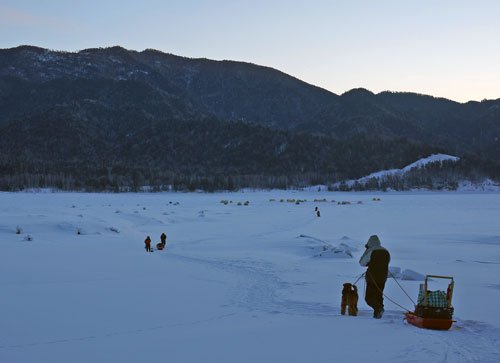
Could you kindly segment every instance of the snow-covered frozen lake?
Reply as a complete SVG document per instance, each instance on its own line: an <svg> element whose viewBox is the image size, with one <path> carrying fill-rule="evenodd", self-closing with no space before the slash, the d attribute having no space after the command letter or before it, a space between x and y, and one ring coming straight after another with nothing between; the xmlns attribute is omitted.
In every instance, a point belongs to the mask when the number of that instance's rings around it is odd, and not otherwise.
<svg viewBox="0 0 500 363"><path fill-rule="evenodd" d="M500 362L500 194L420 193L392 194L272 191L207 194L161 193L157 194L0 193L0 362L314 362ZM360 297L358 317L340 316L341 284L354 281L365 270L357 263L367 238L376 233L392 255L391 266L426 274L452 275L456 280L454 300L456 324L447 332L422 330L403 322L403 310L386 300L386 313L381 320L373 320L371 310ZM393 280L388 279L385 294L410 310L413 304ZM167 250L145 253L143 240L150 234L155 245L163 231L167 234ZM419 281L399 280L401 284L416 301ZM285 199L308 199L299 206ZM321 217L315 216L315 206L320 208ZM348 201L352 204L338 205L337 201ZM364 285L362 280L357 284L362 292ZM248 207L236 203L249 201ZM220 200L233 201L225 206ZM17 225L23 230L16 235Z"/></svg>

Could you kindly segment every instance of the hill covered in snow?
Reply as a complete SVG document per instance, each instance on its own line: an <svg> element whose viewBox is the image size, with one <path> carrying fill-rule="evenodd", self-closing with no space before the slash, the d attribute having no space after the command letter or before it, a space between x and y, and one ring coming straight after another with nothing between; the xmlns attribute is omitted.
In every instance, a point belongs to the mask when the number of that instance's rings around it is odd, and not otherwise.
<svg viewBox="0 0 500 363"><path fill-rule="evenodd" d="M398 190L421 189L438 189L472 191L500 191L500 183L496 183L489 178L474 176L470 174L466 174L459 164L461 160L459 157L443 154L433 154L427 157L422 158L400 169L391 169L378 171L357 179L336 183L333 185L332 190Z"/></svg>
<svg viewBox="0 0 500 363"><path fill-rule="evenodd" d="M433 154L431 156L417 160L417 161L408 165L403 168L399 169L394 169L379 171L358 179L356 181L360 183L366 182L373 178L382 179L391 176L400 176L405 174L416 168L426 168L429 164L434 163L439 163L442 167L443 161L457 161L461 158L444 154ZM352 185L355 181L349 181Z"/></svg>

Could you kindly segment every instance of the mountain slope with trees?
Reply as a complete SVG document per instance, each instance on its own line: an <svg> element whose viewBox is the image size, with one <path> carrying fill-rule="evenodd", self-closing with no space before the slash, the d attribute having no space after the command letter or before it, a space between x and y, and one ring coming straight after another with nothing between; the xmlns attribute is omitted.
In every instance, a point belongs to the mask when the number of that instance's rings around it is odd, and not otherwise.
<svg viewBox="0 0 500 363"><path fill-rule="evenodd" d="M401 167L433 152L442 152L477 160L475 173L491 177L496 177L500 160L500 99L462 104L444 99L410 93L383 92L378 94L362 89L354 89L339 96L273 69L248 63L185 58L153 50L131 51L119 47L88 49L73 53L52 51L30 46L0 50L0 189L57 185L62 188L115 189L137 188L145 183L160 188L170 184L180 189L202 187L209 189L255 186L283 187L332 182L362 176L378 170Z"/></svg>

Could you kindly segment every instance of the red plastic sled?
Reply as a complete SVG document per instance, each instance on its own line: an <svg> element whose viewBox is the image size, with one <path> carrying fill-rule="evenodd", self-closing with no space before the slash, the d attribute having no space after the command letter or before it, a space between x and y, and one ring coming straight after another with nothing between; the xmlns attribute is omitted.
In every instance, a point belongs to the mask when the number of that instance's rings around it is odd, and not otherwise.
<svg viewBox="0 0 500 363"><path fill-rule="evenodd" d="M425 318L417 316L414 312L409 312L405 314L405 316L407 322L417 327L421 328L437 330L449 330L451 327L454 321L450 319Z"/></svg>
<svg viewBox="0 0 500 363"><path fill-rule="evenodd" d="M427 275L425 279L424 285L421 285L421 291L423 295L423 299L415 308L415 312L407 312L405 315L405 319L408 323L420 328L439 330L449 330L453 323L452 317L454 310L451 303L452 299L454 284L453 277L431 275ZM451 281L448 286L446 294L446 306L440 305L434 305L429 302L429 295L430 291L427 290L429 277L431 278L450 279Z"/></svg>

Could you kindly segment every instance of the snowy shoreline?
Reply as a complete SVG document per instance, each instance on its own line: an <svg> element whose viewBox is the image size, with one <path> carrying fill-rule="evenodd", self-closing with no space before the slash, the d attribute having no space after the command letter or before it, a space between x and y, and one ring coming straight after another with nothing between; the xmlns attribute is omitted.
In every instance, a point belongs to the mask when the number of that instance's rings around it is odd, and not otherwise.
<svg viewBox="0 0 500 363"><path fill-rule="evenodd" d="M73 194L109 194L114 195L139 194L192 194L190 195L203 194L213 195L222 194L255 193L317 193L318 195L325 194L357 194L364 195L368 194L387 195L399 195L406 194L410 195L429 194L496 194L500 193L500 187L490 190L483 190L478 188L451 190L445 190L417 189L401 191L390 190L386 191L377 190L367 191L328 191L325 186L318 186L320 185L299 189L255 189L247 188L235 191L225 190L210 192L200 190L192 191L140 191L136 192L126 191L113 193L108 191L72 191L49 188L37 189L26 189L18 191L0 191L0 194L6 193L57 194L62 194L66 193Z"/></svg>

